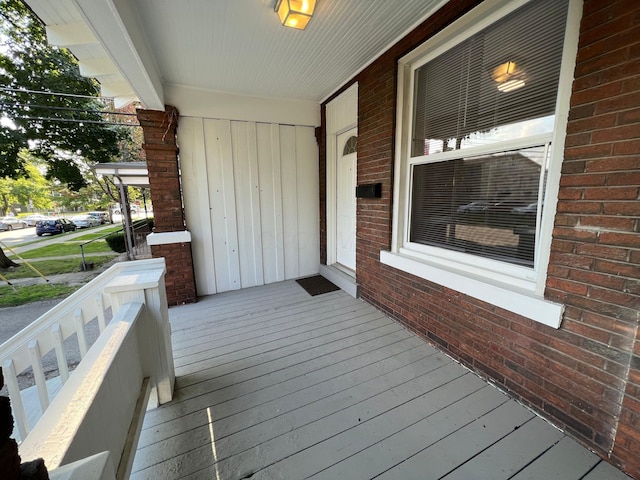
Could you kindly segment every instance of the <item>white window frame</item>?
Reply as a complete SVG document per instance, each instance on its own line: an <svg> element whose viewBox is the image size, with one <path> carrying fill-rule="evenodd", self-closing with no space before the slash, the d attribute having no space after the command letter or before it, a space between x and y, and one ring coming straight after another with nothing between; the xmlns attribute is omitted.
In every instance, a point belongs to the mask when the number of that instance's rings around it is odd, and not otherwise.
<svg viewBox="0 0 640 480"><path fill-rule="evenodd" d="M410 215L411 166L420 159L410 159L412 120L414 70L532 0L487 0L463 17L400 59L398 66L397 111L392 240L390 251L380 251L380 259L382 263L461 292L549 326L559 328L565 306L543 299L549 260L552 232L557 202L573 75L578 46L579 25L582 14L582 0L570 0L561 66L555 115L555 128L552 133L518 140L500 146L517 148L552 143L543 209L537 238L534 267L530 268L440 248L408 242ZM486 153L487 147L472 147L450 152L452 159Z"/></svg>

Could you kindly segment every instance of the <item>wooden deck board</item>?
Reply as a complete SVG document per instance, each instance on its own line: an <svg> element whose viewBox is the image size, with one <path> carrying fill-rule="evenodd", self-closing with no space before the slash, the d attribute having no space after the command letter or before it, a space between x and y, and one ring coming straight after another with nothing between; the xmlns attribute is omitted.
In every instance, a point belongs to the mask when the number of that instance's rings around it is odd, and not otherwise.
<svg viewBox="0 0 640 480"><path fill-rule="evenodd" d="M563 437L562 433L538 417L534 417L518 429L491 446L443 478L447 480L466 480L470 478L510 478L556 443Z"/></svg>
<svg viewBox="0 0 640 480"><path fill-rule="evenodd" d="M316 400L342 390L398 368L422 354L411 350L416 350L413 339L409 338L395 343L388 348L377 348L368 355L360 355L347 362L338 360L339 364L326 366L248 394L232 398L222 402L218 399L205 407L215 406L216 422L216 430L220 421L231 422L237 429L256 420L250 418L257 414L262 421L275 412L286 412L286 405L305 405L306 397ZM179 431L186 428L194 428L202 424L208 425L208 421L200 424L201 420L181 417L161 424L149 435L144 434L139 445L146 445L147 438L157 441L163 431L169 438L173 422ZM201 409L189 414L190 417L200 417ZM394 338L390 335L381 339L388 342ZM184 422L190 422L187 426Z"/></svg>
<svg viewBox="0 0 640 480"><path fill-rule="evenodd" d="M414 455L409 455L400 462L390 462L386 464L382 475L378 478L387 480L396 479L416 480L427 478L439 478L454 470L463 463L472 458L531 419L534 415L513 400L509 400L487 413L448 435L441 438L430 444L419 445L419 451Z"/></svg>
<svg viewBox="0 0 640 480"><path fill-rule="evenodd" d="M568 478L580 478L588 473L601 459L578 444L575 440L565 437L556 444L514 477L513 480L535 480L543 478L546 480L562 480Z"/></svg>
<svg viewBox="0 0 640 480"><path fill-rule="evenodd" d="M594 480L626 477L560 432L369 305L336 291L311 298L294 280L202 298L197 304L170 309L177 377L174 401L147 413L133 468L132 479L215 479L380 478L389 479L474 478L553 478Z"/></svg>
<svg viewBox="0 0 640 480"><path fill-rule="evenodd" d="M348 373L330 379L320 383L302 388L305 384L299 381L277 387L265 389L249 395L244 395L222 403L215 403L210 407L211 413L207 415L211 421L204 422L201 426L213 425L216 431L216 438L220 439L237 432L282 415L348 389L355 385L359 385L388 373L396 372L403 367L414 362L419 352L413 349L402 352L397 356L380 361ZM152 438L157 441L159 429L155 429ZM180 419L180 426L184 425L185 419Z"/></svg>
<svg viewBox="0 0 640 480"><path fill-rule="evenodd" d="M582 480L628 480L631 478L622 472L611 465L603 461L600 461L595 468L586 475Z"/></svg>

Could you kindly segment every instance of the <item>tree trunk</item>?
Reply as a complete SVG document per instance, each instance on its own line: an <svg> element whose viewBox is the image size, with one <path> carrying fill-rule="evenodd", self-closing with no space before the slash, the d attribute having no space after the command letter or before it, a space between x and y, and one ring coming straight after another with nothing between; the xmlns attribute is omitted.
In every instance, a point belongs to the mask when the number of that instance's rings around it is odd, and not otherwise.
<svg viewBox="0 0 640 480"><path fill-rule="evenodd" d="M2 216L8 215L7 214L9 210L9 204L8 199L6 194L2 194L1 199L2 197Z"/></svg>
<svg viewBox="0 0 640 480"><path fill-rule="evenodd" d="M17 267L20 265L15 263L9 259L1 248L0 249L0 269L6 269L10 267Z"/></svg>

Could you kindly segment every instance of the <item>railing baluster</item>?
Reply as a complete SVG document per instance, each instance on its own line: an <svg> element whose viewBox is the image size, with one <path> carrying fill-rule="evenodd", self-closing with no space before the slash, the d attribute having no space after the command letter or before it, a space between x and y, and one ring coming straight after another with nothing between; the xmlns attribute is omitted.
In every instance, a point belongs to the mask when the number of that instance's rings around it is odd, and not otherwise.
<svg viewBox="0 0 640 480"><path fill-rule="evenodd" d="M29 342L28 347L29 354L31 361L34 377L37 389L42 412L44 412L49 405L49 398L44 371L42 365L41 356L38 341L34 339Z"/></svg>
<svg viewBox="0 0 640 480"><path fill-rule="evenodd" d="M106 327L105 314L104 304L103 297L102 293L97 293L95 298L97 309L97 314L99 329L100 333L102 333Z"/></svg>
<svg viewBox="0 0 640 480"><path fill-rule="evenodd" d="M52 326L51 332L53 339L54 345L58 366L59 371L62 383L63 384L67 381L69 377L69 373L66 355L65 356L62 332L61 326L57 323Z"/></svg>
<svg viewBox="0 0 640 480"><path fill-rule="evenodd" d="M88 350L88 346L84 328L84 324L83 313L81 309L77 309L74 313L74 321L80 352L82 358L84 358Z"/></svg>
<svg viewBox="0 0 640 480"><path fill-rule="evenodd" d="M23 402L18 383L14 363L12 359L8 359L3 366L3 371L5 382L9 392L15 423L21 440L25 439L29 432L29 428Z"/></svg>

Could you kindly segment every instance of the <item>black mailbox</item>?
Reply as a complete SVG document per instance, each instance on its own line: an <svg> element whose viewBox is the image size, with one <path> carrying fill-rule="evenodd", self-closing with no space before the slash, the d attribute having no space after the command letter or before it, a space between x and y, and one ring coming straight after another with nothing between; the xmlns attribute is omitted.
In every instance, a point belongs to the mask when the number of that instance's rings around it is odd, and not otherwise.
<svg viewBox="0 0 640 480"><path fill-rule="evenodd" d="M375 184L367 184L356 186L356 198L381 198L382 190L382 183L377 183Z"/></svg>

